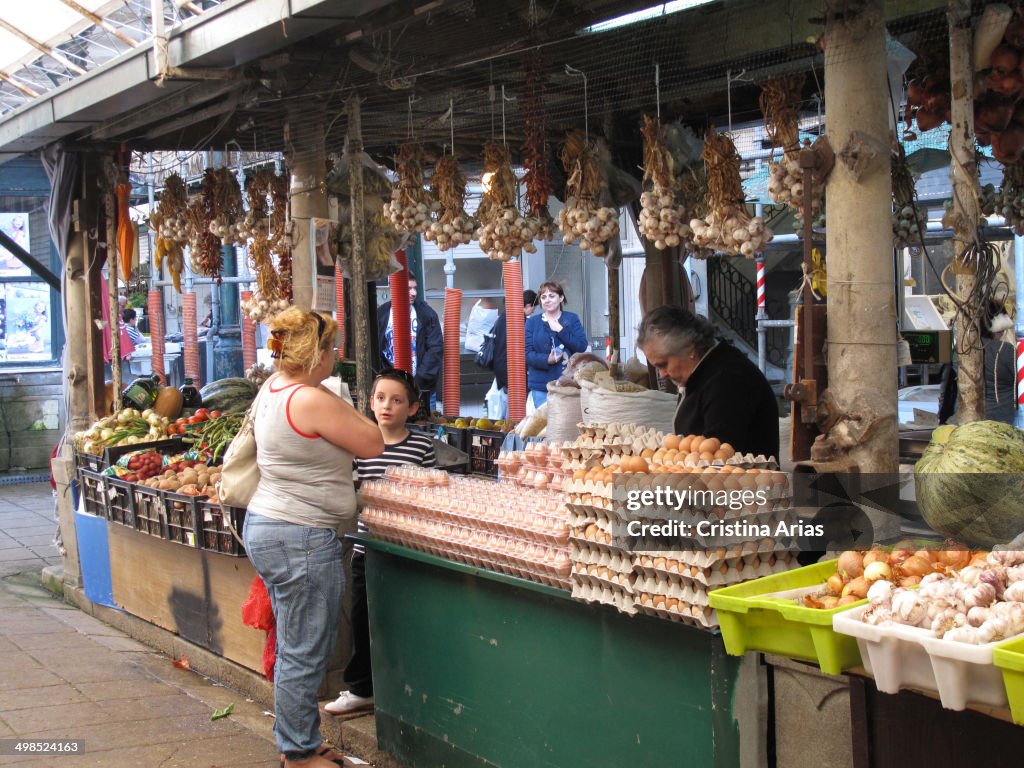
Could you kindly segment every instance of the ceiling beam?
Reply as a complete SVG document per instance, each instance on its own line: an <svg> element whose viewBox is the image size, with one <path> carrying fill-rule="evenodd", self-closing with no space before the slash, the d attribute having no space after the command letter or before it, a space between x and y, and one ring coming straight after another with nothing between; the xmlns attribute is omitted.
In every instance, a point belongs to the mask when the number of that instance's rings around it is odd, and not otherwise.
<svg viewBox="0 0 1024 768"><path fill-rule="evenodd" d="M16 80L12 77L1 71L0 72L0 80L2 80L18 90L30 98L35 98L39 96L39 93Z"/></svg>
<svg viewBox="0 0 1024 768"><path fill-rule="evenodd" d="M176 92L164 99L153 104L136 110L108 121L91 133L92 137L101 140L109 140L123 136L129 132L192 110L209 101L240 89L245 84L237 82L219 82L214 86L204 88L202 83L198 83L186 89Z"/></svg>
<svg viewBox="0 0 1024 768"><path fill-rule="evenodd" d="M65 57L54 48L38 41L15 27L4 19L0 18L0 28L4 29L43 53L49 56L60 63L68 69L80 75L86 74L86 70L75 64Z"/></svg>
<svg viewBox="0 0 1024 768"><path fill-rule="evenodd" d="M124 34L112 24L96 14L84 7L74 0L59 0L65 5L102 28L122 41L133 47L139 45L136 41Z"/></svg>
<svg viewBox="0 0 1024 768"><path fill-rule="evenodd" d="M144 138L148 140L160 137L177 130L190 127L206 120L235 110L239 100L237 95L226 100L201 109L192 111L176 119L165 122L147 132Z"/></svg>

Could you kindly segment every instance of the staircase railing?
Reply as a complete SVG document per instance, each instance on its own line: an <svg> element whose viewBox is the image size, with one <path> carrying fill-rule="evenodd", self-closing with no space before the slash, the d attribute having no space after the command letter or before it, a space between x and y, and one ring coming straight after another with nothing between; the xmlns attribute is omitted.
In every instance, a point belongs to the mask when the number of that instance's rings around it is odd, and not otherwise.
<svg viewBox="0 0 1024 768"><path fill-rule="evenodd" d="M755 314L756 304L756 294L754 282L727 259L719 257L707 259L708 302L710 311L755 353L757 349L757 330ZM780 368L785 367L790 336L787 329L768 329L766 340L766 357L768 362ZM769 300L768 317L784 317L788 307L775 305L779 303Z"/></svg>

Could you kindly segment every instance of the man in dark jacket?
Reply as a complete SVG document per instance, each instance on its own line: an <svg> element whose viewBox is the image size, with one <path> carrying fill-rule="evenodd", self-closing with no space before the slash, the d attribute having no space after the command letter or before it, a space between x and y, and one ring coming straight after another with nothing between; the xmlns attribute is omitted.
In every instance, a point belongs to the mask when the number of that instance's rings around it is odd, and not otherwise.
<svg viewBox="0 0 1024 768"><path fill-rule="evenodd" d="M437 384L440 376L443 356L443 340L441 326L438 316L418 295L418 288L415 278L409 277L409 293L411 313L410 324L412 347L412 363L414 380L421 393L430 392L432 409L435 402ZM378 329L382 359L386 367L394 367L393 322L391 312L391 302L387 302L378 308Z"/></svg>
<svg viewBox="0 0 1024 768"><path fill-rule="evenodd" d="M494 371L498 389L507 391L507 333L505 319L505 311L503 310L496 320L491 332L494 334L494 357L492 370ZM537 298L536 292L528 289L523 291L523 310L524 318L529 317L535 309Z"/></svg>

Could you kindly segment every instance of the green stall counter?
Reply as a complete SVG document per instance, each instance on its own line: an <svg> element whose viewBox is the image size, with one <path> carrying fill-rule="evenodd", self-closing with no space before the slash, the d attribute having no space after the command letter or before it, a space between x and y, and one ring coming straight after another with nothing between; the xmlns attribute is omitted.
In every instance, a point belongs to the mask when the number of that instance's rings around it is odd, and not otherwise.
<svg viewBox="0 0 1024 768"><path fill-rule="evenodd" d="M610 607L574 601L566 592L510 576L490 572L366 537L366 564L378 745L408 768L590 768L726 768L740 765L740 730L735 711L747 707L757 710L756 696L737 695L742 658L727 656L718 633L643 616L628 617Z"/></svg>

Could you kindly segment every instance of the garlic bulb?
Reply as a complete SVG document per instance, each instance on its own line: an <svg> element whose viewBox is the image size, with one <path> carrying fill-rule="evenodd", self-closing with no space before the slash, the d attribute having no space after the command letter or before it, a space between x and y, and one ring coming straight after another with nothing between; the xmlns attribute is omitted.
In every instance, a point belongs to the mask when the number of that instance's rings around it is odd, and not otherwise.
<svg viewBox="0 0 1024 768"><path fill-rule="evenodd" d="M786 205L792 209L795 217L799 221L803 220L805 186L803 169L799 165L798 154L794 152L783 156L781 160L769 163L769 174L768 189L769 195L774 202ZM820 180L816 178L811 193L811 204L812 216L822 212L824 188Z"/></svg>
<svg viewBox="0 0 1024 768"><path fill-rule="evenodd" d="M671 190L656 185L641 195L641 210L638 221L640 233L660 250L678 246L688 240L693 233L689 223L689 213L685 206L676 204Z"/></svg>
<svg viewBox="0 0 1024 768"><path fill-rule="evenodd" d="M559 225L563 233L563 243L570 244L579 239L579 246L583 251L590 250L596 257L604 257L607 251L606 242L619 233L618 211L609 207L597 207L592 199L582 198L578 201L570 197L558 215Z"/></svg>
<svg viewBox="0 0 1024 768"><path fill-rule="evenodd" d="M257 290L248 298L241 302L241 308L253 323L262 323L267 321L276 314L286 309L290 306L288 301L283 298L277 300L271 301L266 300Z"/></svg>
<svg viewBox="0 0 1024 768"><path fill-rule="evenodd" d="M703 219L695 218L690 221L694 243L697 247L752 258L774 237L773 231L765 225L763 218L758 216L752 217L741 207L733 207L717 211L712 211Z"/></svg>
<svg viewBox="0 0 1024 768"><path fill-rule="evenodd" d="M926 231L927 219L926 213L915 205L911 204L904 206L892 214L892 225L894 240L894 247L900 249L920 244Z"/></svg>

